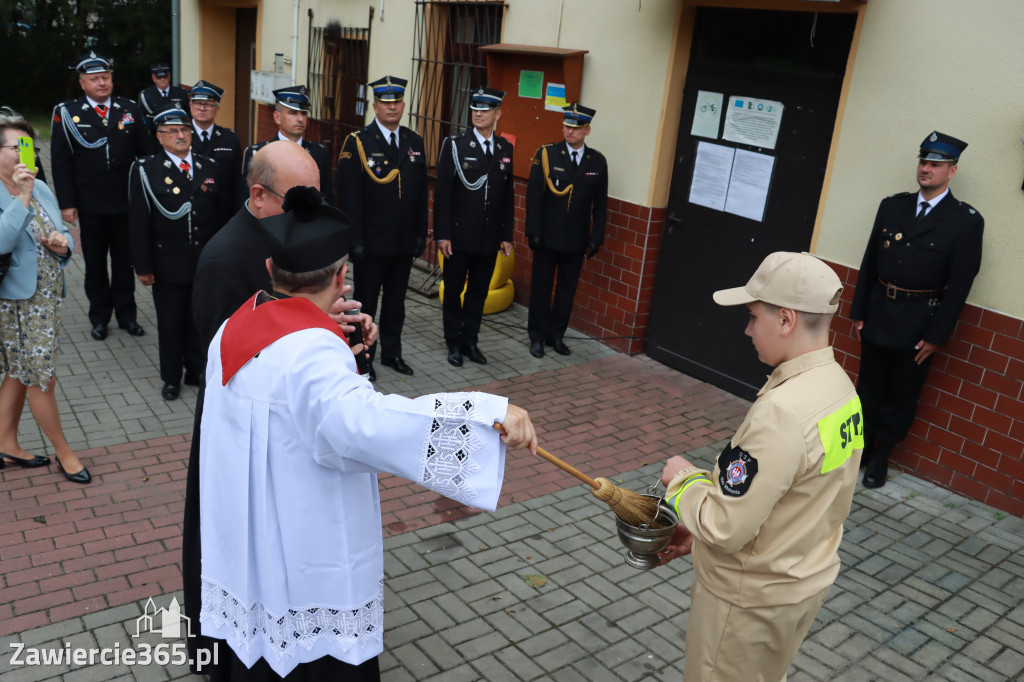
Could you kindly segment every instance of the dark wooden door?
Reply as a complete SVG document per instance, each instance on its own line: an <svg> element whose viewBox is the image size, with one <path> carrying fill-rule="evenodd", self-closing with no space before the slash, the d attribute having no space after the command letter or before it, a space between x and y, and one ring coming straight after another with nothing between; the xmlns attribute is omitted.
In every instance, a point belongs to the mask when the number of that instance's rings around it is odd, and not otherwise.
<svg viewBox="0 0 1024 682"><path fill-rule="evenodd" d="M777 250L807 251L811 241L845 68L855 23L855 15L699 8L684 95L665 235L660 253L646 352L653 358L744 397L752 398L771 369L759 362L748 338L743 333L747 317L745 308L721 308L711 300L714 290L743 285L766 255ZM772 177L762 222L689 202L697 148L700 141L774 156ZM722 93L724 109L732 96L782 102L784 110L774 150L728 141L690 135L699 91Z"/></svg>

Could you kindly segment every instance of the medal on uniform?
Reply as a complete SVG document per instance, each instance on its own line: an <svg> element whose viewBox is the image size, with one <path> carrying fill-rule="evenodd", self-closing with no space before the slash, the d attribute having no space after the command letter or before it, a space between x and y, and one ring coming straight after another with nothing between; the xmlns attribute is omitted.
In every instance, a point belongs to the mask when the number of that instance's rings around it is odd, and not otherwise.
<svg viewBox="0 0 1024 682"><path fill-rule="evenodd" d="M499 168L500 170L504 170L505 168L505 164L503 163L499 163Z"/></svg>
<svg viewBox="0 0 1024 682"><path fill-rule="evenodd" d="M77 124L78 123L80 122L80 117L78 116L73 116L72 119L73 122Z"/></svg>
<svg viewBox="0 0 1024 682"><path fill-rule="evenodd" d="M118 124L118 129L123 131L125 128L123 121Z"/></svg>
<svg viewBox="0 0 1024 682"><path fill-rule="evenodd" d="M180 193L180 188L176 187L174 187L172 191L172 193L176 195Z"/></svg>
<svg viewBox="0 0 1024 682"><path fill-rule="evenodd" d="M165 184L169 185L173 184L173 180L169 177L165 177Z"/></svg>
<svg viewBox="0 0 1024 682"><path fill-rule="evenodd" d="M885 240L883 244L883 248L889 248L890 246L890 242L889 240Z"/></svg>
<svg viewBox="0 0 1024 682"><path fill-rule="evenodd" d="M372 158L368 159L367 160L367 167L372 168L374 167L374 162Z"/></svg>
<svg viewBox="0 0 1024 682"><path fill-rule="evenodd" d="M468 169L469 165L468 163L464 161L462 164L463 169Z"/></svg>
<svg viewBox="0 0 1024 682"><path fill-rule="evenodd" d="M895 235L895 240L898 241L902 240L903 236L901 232Z"/></svg>

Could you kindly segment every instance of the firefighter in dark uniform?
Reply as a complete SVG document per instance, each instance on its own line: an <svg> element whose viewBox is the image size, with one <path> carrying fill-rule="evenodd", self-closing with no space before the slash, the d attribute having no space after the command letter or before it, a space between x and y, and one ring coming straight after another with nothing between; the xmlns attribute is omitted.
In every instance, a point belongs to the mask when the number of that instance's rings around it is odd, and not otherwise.
<svg viewBox="0 0 1024 682"><path fill-rule="evenodd" d="M191 152L192 126L184 110L171 104L154 116L157 137L163 150L136 162L131 172L130 211L132 258L139 282L152 288L157 318L162 398L172 400L179 396L183 368L185 384L198 386L205 361L205 349L201 347L191 311L192 285L200 252L207 241L227 219L233 197L225 192L224 174L215 160Z"/></svg>
<svg viewBox="0 0 1024 682"><path fill-rule="evenodd" d="M424 145L421 136L399 124L403 111L406 80L388 76L369 84L373 91L375 120L367 126L350 134L346 139L339 158L338 173L338 207L349 216L354 227L354 297L363 303L363 311L376 319L378 294L383 290L379 328L381 363L404 375L413 375L413 370L402 358L401 334L405 316L405 295L413 259L424 251L427 231L427 184ZM372 362L377 348L371 347L371 362L368 375L373 381L376 377Z"/></svg>
<svg viewBox="0 0 1024 682"><path fill-rule="evenodd" d="M478 364L486 364L487 360L478 347L478 337L485 303L498 249L508 256L512 250L514 206L513 145L495 133L495 126L501 115L501 104L505 95L503 91L482 87L472 93L470 105L473 129L445 140L439 157L434 192L433 215L434 238L444 257L444 279L443 324L449 364L457 367L463 365L463 356ZM460 303L460 293L465 285L464 301Z"/></svg>
<svg viewBox="0 0 1024 682"><path fill-rule="evenodd" d="M539 148L532 162L526 194L526 235L533 253L533 261L528 321L531 354L538 358L543 357L545 343L564 356L570 353L563 339L569 320L584 255L589 258L597 253L604 238L607 208L608 174L605 156L584 144L595 110L574 103L564 108L563 132L564 142L550 143Z"/></svg>
<svg viewBox="0 0 1024 682"><path fill-rule="evenodd" d="M948 343L981 264L984 221L978 210L954 198L947 185L957 172L958 159L968 143L935 131L921 143L917 173L919 192L895 194L881 201L861 265L850 315L862 347L858 390L864 406L866 433L864 485L873 489L885 484L889 454L894 444L903 440L914 419L919 395L926 379L933 353Z"/></svg>
<svg viewBox="0 0 1024 682"><path fill-rule="evenodd" d="M231 129L215 124L214 120L219 110L223 89L206 81L200 80L189 90L189 104L193 127L192 150L200 155L215 159L226 179L226 186L221 190L233 199L248 191L241 174L242 152L240 140L236 132Z"/></svg>
<svg viewBox="0 0 1024 682"><path fill-rule="evenodd" d="M310 102L306 85L297 85L273 91L276 101L273 117L279 131L275 139L290 140L302 146L314 159L320 172L320 187L326 203L334 205L334 195L332 179L330 154L326 147L319 143L310 141L304 138L309 116ZM267 140L261 143L249 146L244 152L239 184L239 197L241 202L248 198L248 187L245 181L252 155L271 140Z"/></svg>
<svg viewBox="0 0 1024 682"><path fill-rule="evenodd" d="M151 77L154 84L139 92L138 103L145 113L147 122L152 129L153 123L153 118L157 112L171 105L185 109L189 94L182 88L170 84L171 69L169 64L165 62L159 62L150 67Z"/></svg>
<svg viewBox="0 0 1024 682"><path fill-rule="evenodd" d="M146 333L136 320L137 310L134 298L134 278L132 273L128 219L128 173L135 159L155 151L155 142L147 130L143 112L133 100L111 95L113 85L110 62L91 50L75 66L84 95L59 104L54 108L51 135L51 158L54 187L64 220L70 224L79 223L85 264L85 289L88 300L92 339L106 339L111 313L115 315L119 326L134 337ZM110 276L107 269L108 252L110 257Z"/></svg>

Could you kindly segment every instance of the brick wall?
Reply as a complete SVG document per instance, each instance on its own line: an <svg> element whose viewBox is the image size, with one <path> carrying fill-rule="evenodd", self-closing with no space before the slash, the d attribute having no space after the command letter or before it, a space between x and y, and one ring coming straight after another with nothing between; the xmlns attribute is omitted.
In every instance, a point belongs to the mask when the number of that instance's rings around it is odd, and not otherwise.
<svg viewBox="0 0 1024 682"><path fill-rule="evenodd" d="M1024 516L1024 331L1022 320L967 304L948 346L934 356L927 384L922 392L916 420L905 441L893 451L893 460L919 477L1019 516ZM841 265L831 264L845 284L843 301L833 326L837 359L854 379L859 371L859 343L855 340L849 315L857 271Z"/></svg>

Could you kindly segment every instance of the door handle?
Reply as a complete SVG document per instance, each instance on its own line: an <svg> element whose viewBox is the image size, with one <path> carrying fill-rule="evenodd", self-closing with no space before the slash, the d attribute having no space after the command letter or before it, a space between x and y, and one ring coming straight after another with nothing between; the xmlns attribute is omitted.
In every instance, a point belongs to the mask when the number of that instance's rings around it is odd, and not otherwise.
<svg viewBox="0 0 1024 682"><path fill-rule="evenodd" d="M682 225L682 219L673 212L668 215L667 221L672 223Z"/></svg>

